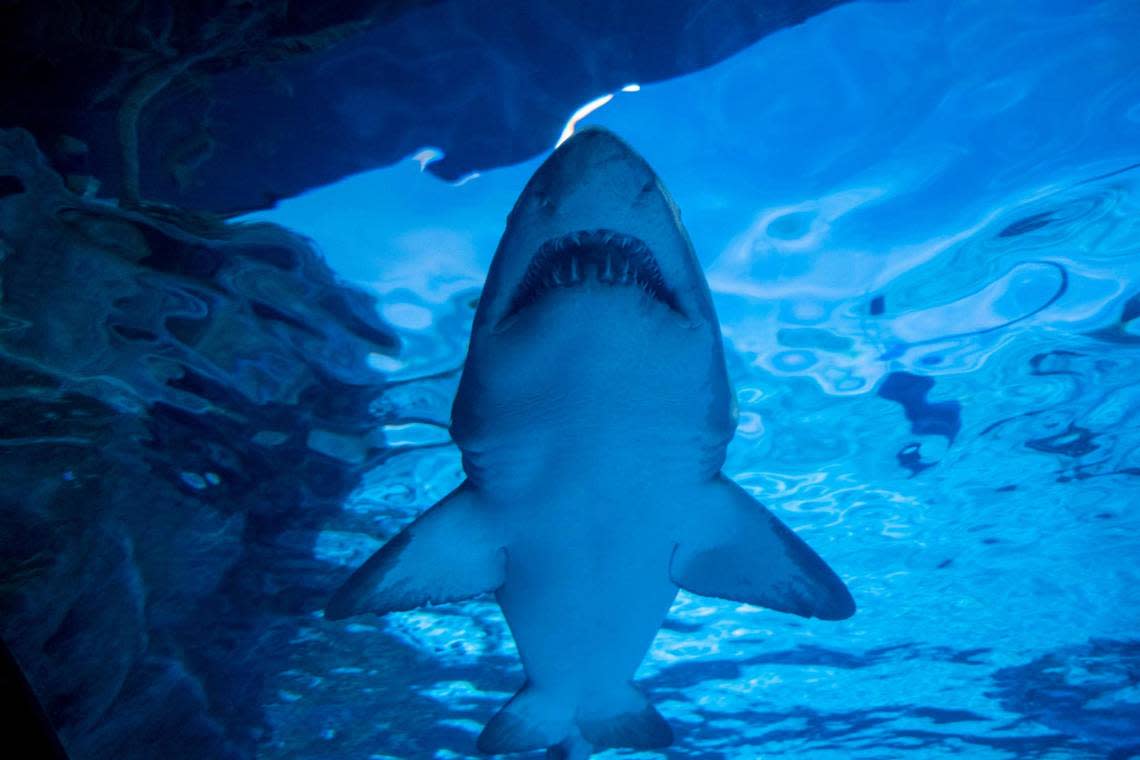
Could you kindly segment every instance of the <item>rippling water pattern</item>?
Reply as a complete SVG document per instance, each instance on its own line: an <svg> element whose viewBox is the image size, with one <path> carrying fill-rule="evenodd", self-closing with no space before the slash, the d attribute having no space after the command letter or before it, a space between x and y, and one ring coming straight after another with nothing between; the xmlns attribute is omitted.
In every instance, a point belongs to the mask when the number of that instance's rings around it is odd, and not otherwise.
<svg viewBox="0 0 1140 760"><path fill-rule="evenodd" d="M844 623L813 621L681 593L637 677L678 735L666 756L679 758L1130 757L1140 755L1140 73L1140 4L1133 2L916 2L848 4L777 34L705 72L621 93L583 120L616 130L649 159L675 195L708 275L722 323L741 420L724 470L799 532L848 583L860 610ZM458 455L445 429L481 279L512 202L538 161L447 184L419 171L429 152L388 169L351 178L260 214L312 236L338 271L381 292L384 316L402 333L402 354L373 358L394 383L383 410L392 455L376 468L316 548L323 558L352 567L461 479ZM274 742L264 757L467 758L482 725L522 682L514 646L494 602L479 601L333 625L315 619L269 699ZM612 750L599 757L660 757Z"/></svg>

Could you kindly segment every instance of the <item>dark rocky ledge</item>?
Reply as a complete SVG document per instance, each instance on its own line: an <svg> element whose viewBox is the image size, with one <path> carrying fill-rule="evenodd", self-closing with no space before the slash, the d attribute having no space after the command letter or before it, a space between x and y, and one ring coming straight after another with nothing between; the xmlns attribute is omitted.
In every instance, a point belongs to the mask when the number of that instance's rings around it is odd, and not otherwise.
<svg viewBox="0 0 1140 760"><path fill-rule="evenodd" d="M27 131L0 133L0 327L0 538L0 631L30 680L73 757L249 757L260 735L259 682L303 616L323 607L329 570L319 567L306 543L334 513L382 445L369 406L380 396L383 379L366 365L369 353L395 351L396 339L376 315L370 298L340 283L301 238L267 225L233 226L192 217L167 222L79 198L48 168Z"/></svg>
<svg viewBox="0 0 1140 760"><path fill-rule="evenodd" d="M23 126L37 135L55 165L78 181L88 174L98 177L108 195L218 211L249 210L356 172L391 163L426 145L441 149L446 156L429 168L445 179L530 158L553 145L567 117L585 102L629 83L659 81L707 67L775 31L800 22L845 0L664 0L648 3L617 3L606 0L524 0L286 2L282 0L222 0L182 4L164 0L91 4L18 0L0 11L0 126Z"/></svg>

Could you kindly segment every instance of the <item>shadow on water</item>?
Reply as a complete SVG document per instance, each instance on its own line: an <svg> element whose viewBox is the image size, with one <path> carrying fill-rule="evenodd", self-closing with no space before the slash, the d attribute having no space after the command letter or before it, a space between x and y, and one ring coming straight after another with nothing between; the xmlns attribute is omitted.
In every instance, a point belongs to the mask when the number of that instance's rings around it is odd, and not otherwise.
<svg viewBox="0 0 1140 760"><path fill-rule="evenodd" d="M1048 727L1076 747L1088 749L1112 758L1125 758L1140 755L1140 701L1135 697L1140 691L1140 640L1120 640L1094 639L1086 644L1057 649L1022 665L999 669L993 675L995 690L987 695L998 700L1004 709L1022 716L1019 722L1032 722Z"/></svg>
<svg viewBox="0 0 1140 760"><path fill-rule="evenodd" d="M320 757L475 757L475 739L482 727L524 680L516 661L506 656L485 656L474 662L462 663L421 650L380 629L384 625L376 619L362 618L342 626L315 621L301 634L305 641L294 645L289 668L276 678L279 689L268 710L275 740L259 749L260 758ZM329 669L330 661L347 665Z"/></svg>
<svg viewBox="0 0 1140 760"><path fill-rule="evenodd" d="M704 759L740 757L741 749L769 752L834 752L841 756L886 757L922 750L963 753L982 748L1017 757L1095 756L1124 759L1140 753L1140 707L1125 694L1140 686L1140 642L1095 640L1085 645L1058 649L1026 663L996 670L990 677L995 688L985 695L997 701L1001 716L931 705L883 704L851 710L822 710L799 704L789 709L718 710L707 705L695 706L690 720L677 726L677 741L667 756ZM905 644L869 650L860 655L817 646L802 646L743 659L678 663L644 682L654 701L689 701L688 692L694 685L711 680L741 682L750 666L820 667L855 670L887 665L896 670L901 662L945 663L983 666L992 649L956 649ZM960 724L975 724L975 732Z"/></svg>

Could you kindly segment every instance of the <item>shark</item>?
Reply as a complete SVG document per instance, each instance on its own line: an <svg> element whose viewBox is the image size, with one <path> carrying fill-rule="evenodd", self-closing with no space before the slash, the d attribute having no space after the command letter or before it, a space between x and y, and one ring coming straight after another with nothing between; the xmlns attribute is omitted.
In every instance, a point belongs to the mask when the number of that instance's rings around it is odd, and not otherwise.
<svg viewBox="0 0 1140 760"><path fill-rule="evenodd" d="M646 160L612 132L596 127L578 131L551 154L529 180L511 211L476 308L469 345L452 410L450 432L461 453L465 481L378 549L331 597L324 614L333 620L363 613L381 614L493 594L514 637L526 677L525 684L489 721L476 741L481 753L504 754L546 749L548 759L579 760L607 748L655 749L672 744L672 729L632 680L680 589L806 617L837 621L853 615L856 606L844 582L798 535L721 471L736 424L736 409L712 296L675 202Z"/></svg>

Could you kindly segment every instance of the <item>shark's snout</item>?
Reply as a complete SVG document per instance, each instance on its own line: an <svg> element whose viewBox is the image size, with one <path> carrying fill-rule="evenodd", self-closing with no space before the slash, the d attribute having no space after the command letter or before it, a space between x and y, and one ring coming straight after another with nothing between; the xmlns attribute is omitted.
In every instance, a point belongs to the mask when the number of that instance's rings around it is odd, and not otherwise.
<svg viewBox="0 0 1140 760"><path fill-rule="evenodd" d="M607 286L640 289L652 301L665 307L684 325L713 324L715 317L702 273L676 207L650 165L624 141L604 129L592 128L581 131L557 148L530 180L509 216L507 227L492 264L476 324L497 333L512 325L521 313L554 291L578 287L604 296Z"/></svg>
<svg viewBox="0 0 1140 760"><path fill-rule="evenodd" d="M594 127L581 131L562 144L534 176L527 192L537 203L539 212L553 218L572 216L587 210L600 214L603 209L630 211L640 206L660 189L656 174L641 156L619 137L606 130Z"/></svg>

